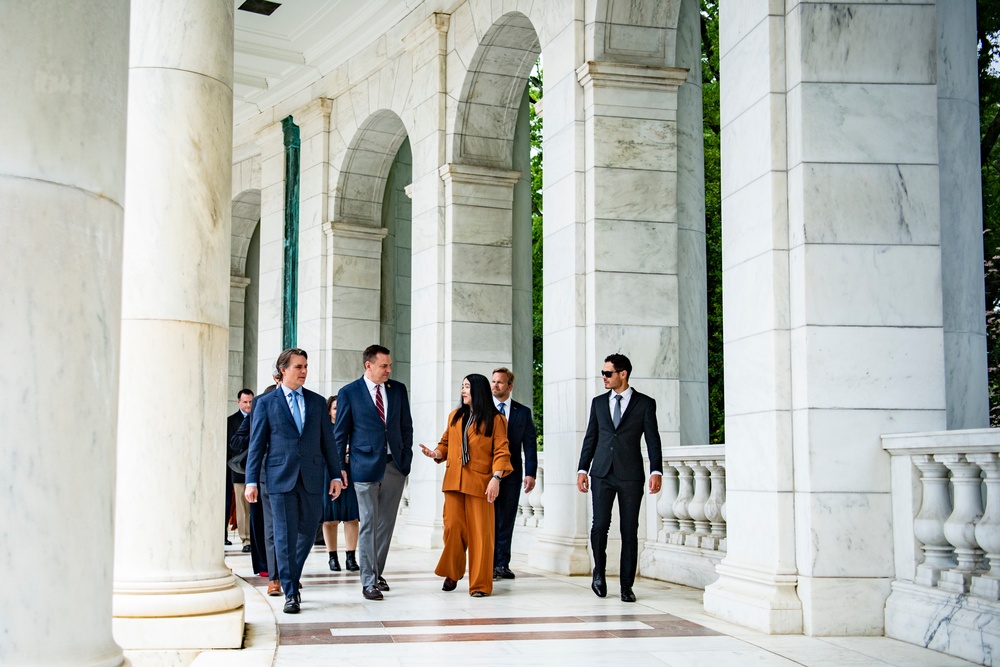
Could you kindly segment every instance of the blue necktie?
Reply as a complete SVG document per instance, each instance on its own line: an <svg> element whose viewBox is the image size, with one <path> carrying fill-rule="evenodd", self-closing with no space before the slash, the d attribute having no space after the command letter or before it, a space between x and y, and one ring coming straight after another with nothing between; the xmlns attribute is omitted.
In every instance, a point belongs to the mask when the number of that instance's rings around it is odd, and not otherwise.
<svg viewBox="0 0 1000 667"><path fill-rule="evenodd" d="M621 404L622 396L619 394L614 397L616 401L615 407L612 418L614 427L617 428L620 423L622 415L621 410Z"/></svg>
<svg viewBox="0 0 1000 667"><path fill-rule="evenodd" d="M505 413L505 403L502 402L498 404L498 409L501 415L506 416Z"/></svg>
<svg viewBox="0 0 1000 667"><path fill-rule="evenodd" d="M291 391L289 395L291 403L291 412L295 423L300 434L302 433L303 427L303 422L299 406L298 398L299 394L298 390Z"/></svg>

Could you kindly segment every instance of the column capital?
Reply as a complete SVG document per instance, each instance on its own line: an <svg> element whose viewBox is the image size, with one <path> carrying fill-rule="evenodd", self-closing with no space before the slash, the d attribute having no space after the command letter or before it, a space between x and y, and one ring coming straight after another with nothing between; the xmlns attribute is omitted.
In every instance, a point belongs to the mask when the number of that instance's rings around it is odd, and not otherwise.
<svg viewBox="0 0 1000 667"><path fill-rule="evenodd" d="M687 79L689 70L685 68L664 67L645 65L587 61L576 70L579 83L585 88L611 88L644 90L656 92L675 92Z"/></svg>
<svg viewBox="0 0 1000 667"><path fill-rule="evenodd" d="M235 275L231 275L230 280L231 288L238 289L245 289L251 283L250 279L243 276Z"/></svg>
<svg viewBox="0 0 1000 667"><path fill-rule="evenodd" d="M402 39L404 47L408 52L413 52L429 38L436 36L441 39L446 38L450 25L450 14L437 12L434 12L424 21L417 25L409 34L405 35ZM439 42L439 48L443 48L445 45Z"/></svg>
<svg viewBox="0 0 1000 667"><path fill-rule="evenodd" d="M460 183L480 185L501 186L512 188L523 176L522 172L497 168L455 163L449 163L439 167L439 175L446 184Z"/></svg>
<svg viewBox="0 0 1000 667"><path fill-rule="evenodd" d="M381 240L387 236L388 230L383 227L373 227L335 220L323 222L323 230L326 236L330 237L347 238L369 241L381 242Z"/></svg>

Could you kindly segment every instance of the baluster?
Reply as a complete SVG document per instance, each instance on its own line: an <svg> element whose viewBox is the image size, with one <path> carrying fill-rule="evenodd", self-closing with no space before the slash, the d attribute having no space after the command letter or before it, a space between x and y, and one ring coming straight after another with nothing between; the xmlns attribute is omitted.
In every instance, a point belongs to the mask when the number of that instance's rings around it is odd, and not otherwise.
<svg viewBox="0 0 1000 667"><path fill-rule="evenodd" d="M726 527L723 515L723 508L725 501L725 471L718 461L703 461L710 474L711 494L705 506L705 513L711 525L711 534L702 539L702 548L717 550L726 534Z"/></svg>
<svg viewBox="0 0 1000 667"><path fill-rule="evenodd" d="M660 520L660 529L657 536L657 541L663 543L668 542L670 534L678 530L679 524L674 516L672 506L678 494L677 471L668 464L664 466L661 490L656 506L657 513Z"/></svg>
<svg viewBox="0 0 1000 667"><path fill-rule="evenodd" d="M677 518L679 525L678 531L670 536L669 543L679 545L685 545L686 536L694 532L694 523L688 511L688 506L694 495L692 470L685 461L669 462L678 472L678 495L672 506L673 514Z"/></svg>
<svg viewBox="0 0 1000 667"><path fill-rule="evenodd" d="M533 513L529 498L529 494L521 493L519 497L519 501L517 513L517 517L515 521L515 525L520 526L530 526Z"/></svg>
<svg viewBox="0 0 1000 667"><path fill-rule="evenodd" d="M991 568L983 574L972 576L971 594L993 600L1000 600L1000 494L1000 460L995 452L981 454L967 455L968 459L978 465L986 475L985 483L987 492L985 512L975 528L975 536L979 547L985 550Z"/></svg>
<svg viewBox="0 0 1000 667"><path fill-rule="evenodd" d="M543 491L544 493L544 471L540 463L539 465L536 478L536 484L529 496L529 500L532 510L532 526L542 529L544 520Z"/></svg>
<svg viewBox="0 0 1000 667"><path fill-rule="evenodd" d="M917 566L915 579L916 583L931 587L936 585L942 571L946 571L957 565L953 553L954 549L949 543L944 534L944 523L952 512L949 490L948 470L942 463L935 461L932 455L918 455L912 457L912 461L921 473L922 495L921 507L914 520L914 536L921 543L925 561Z"/></svg>
<svg viewBox="0 0 1000 667"><path fill-rule="evenodd" d="M976 464L969 461L961 454L941 454L933 456L935 460L943 464L951 471L954 502L954 509L944 524L944 534L949 543L955 547L954 551L957 561L957 566L941 573L938 583L938 588L952 593L968 593L971 582L971 577L979 568L983 552L978 546L975 536L975 524L981 519L983 512L981 493L981 470Z"/></svg>
<svg viewBox="0 0 1000 667"><path fill-rule="evenodd" d="M691 547L698 548L703 538L708 536L711 528L705 512L705 506L710 495L710 481L706 467L699 461L691 461L690 466L694 474L694 494L688 505L688 512L694 523L695 533L686 536L685 545Z"/></svg>

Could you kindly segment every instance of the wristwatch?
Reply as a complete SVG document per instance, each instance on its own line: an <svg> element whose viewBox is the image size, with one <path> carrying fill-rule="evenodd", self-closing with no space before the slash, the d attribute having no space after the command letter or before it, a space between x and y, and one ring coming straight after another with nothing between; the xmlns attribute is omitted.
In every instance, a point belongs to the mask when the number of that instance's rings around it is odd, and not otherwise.
<svg viewBox="0 0 1000 667"><path fill-rule="evenodd" d="M497 480L500 481L502 478L500 474L496 473L494 473L492 477Z"/></svg>

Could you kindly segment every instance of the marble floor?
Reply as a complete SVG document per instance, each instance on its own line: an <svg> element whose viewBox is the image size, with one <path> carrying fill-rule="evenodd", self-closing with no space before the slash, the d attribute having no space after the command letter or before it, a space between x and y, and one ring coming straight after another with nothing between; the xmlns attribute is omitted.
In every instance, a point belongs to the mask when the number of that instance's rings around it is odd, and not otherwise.
<svg viewBox="0 0 1000 667"><path fill-rule="evenodd" d="M873 666L950 667L974 664L939 653L882 637L822 638L765 635L706 616L702 609L700 590L644 579L636 583L637 604L622 603L616 594L617 579L609 580L610 596L600 600L589 590L590 577L568 577L532 571L522 561L511 564L518 578L496 582L492 597L471 599L464 580L454 592L441 591L441 579L432 574L438 553L426 550L393 547L385 576L391 588L382 602L364 600L357 573L329 572L325 550L317 546L309 558L303 578L302 614L289 615L282 613L283 597L266 597L266 581L252 574L249 556L227 546L227 562L241 579L246 595L246 630L244 650L203 652L194 662L195 667L349 665L371 667L413 665L567 665L630 664L705 667Z"/></svg>

